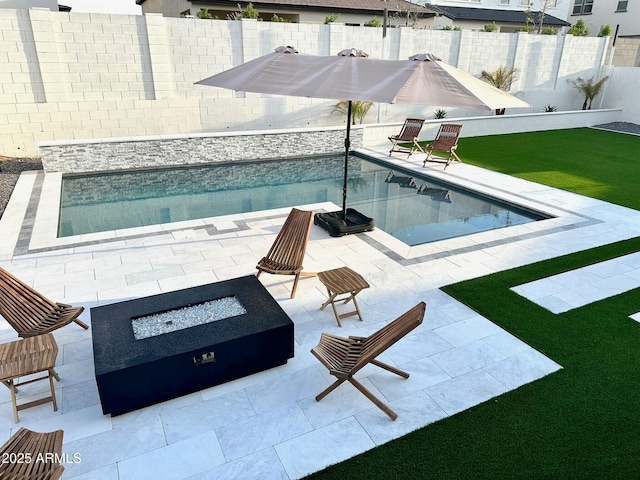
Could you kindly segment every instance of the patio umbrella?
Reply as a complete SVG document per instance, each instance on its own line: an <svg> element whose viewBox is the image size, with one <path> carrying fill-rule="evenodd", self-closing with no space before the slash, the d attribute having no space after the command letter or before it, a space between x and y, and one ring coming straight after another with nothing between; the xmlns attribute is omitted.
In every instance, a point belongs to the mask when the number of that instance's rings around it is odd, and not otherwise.
<svg viewBox="0 0 640 480"><path fill-rule="evenodd" d="M345 168L343 194L342 220L347 221L346 201L352 101L435 105L492 110L508 107L529 107L529 104L465 72L443 62L431 54L418 54L407 60L386 60L369 58L367 54L357 49L342 50L337 56L320 56L299 54L294 47L280 47L271 53L197 82L196 84L220 87L238 91L342 100L348 100L347 125L345 144Z"/></svg>

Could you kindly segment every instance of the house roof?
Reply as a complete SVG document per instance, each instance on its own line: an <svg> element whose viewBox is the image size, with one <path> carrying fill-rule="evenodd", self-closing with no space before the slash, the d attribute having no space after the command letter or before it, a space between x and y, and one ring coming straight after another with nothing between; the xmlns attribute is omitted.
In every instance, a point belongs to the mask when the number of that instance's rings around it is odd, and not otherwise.
<svg viewBox="0 0 640 480"><path fill-rule="evenodd" d="M382 12L385 8L391 12L406 11L414 13L421 13L427 16L431 16L435 15L435 11L431 8L425 7L403 0L291 0L270 0L264 1L256 0L250 0L257 9L261 7L288 7L301 9L318 10L332 10L341 11L350 10L370 12ZM194 4L213 4L217 5L228 4L231 9L237 9L238 3L243 4L249 3L245 0L239 2L235 0L189 0ZM138 5L142 4L147 0L135 0Z"/></svg>
<svg viewBox="0 0 640 480"><path fill-rule="evenodd" d="M526 15L525 11L507 10L488 9L468 7L455 7L428 5L426 6L453 20L467 20L502 23L519 24L526 25ZM546 13L543 20L543 25L551 26L555 27L570 26L571 23L553 16ZM530 14L533 21L538 23L540 12L531 12Z"/></svg>

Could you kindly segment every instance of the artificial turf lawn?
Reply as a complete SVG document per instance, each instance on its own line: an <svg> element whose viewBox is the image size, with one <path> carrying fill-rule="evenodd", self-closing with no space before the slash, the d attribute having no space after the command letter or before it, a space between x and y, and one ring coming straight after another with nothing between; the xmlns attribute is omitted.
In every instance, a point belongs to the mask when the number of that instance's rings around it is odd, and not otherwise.
<svg viewBox="0 0 640 480"><path fill-rule="evenodd" d="M640 210L640 136L586 128L571 129L464 138L459 140L457 152L463 162L484 168L624 206Z"/></svg>
<svg viewBox="0 0 640 480"><path fill-rule="evenodd" d="M640 311L640 288L560 314L554 314L512 292L510 287L640 250L640 237L447 286L442 289L563 366L562 370L400 438L311 476L315 479L502 479L521 478L544 479L640 479L640 325L628 316ZM586 189L594 197L640 210L640 157L640 138L586 129L567 130L464 139L458 144L462 161L569 190ZM599 156L610 158L609 168L588 159Z"/></svg>

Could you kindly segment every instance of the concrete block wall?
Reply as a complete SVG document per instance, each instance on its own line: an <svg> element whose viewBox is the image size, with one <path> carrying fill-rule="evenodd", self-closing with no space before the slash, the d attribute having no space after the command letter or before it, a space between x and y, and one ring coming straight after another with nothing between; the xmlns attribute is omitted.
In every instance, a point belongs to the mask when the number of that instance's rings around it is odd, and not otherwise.
<svg viewBox="0 0 640 480"><path fill-rule="evenodd" d="M52 12L40 9L22 10L0 9L0 60L3 64L0 77L0 156L39 156L38 142L47 141L149 135L192 134L253 129L321 127L344 124L344 117L330 114L335 101L292 97L266 96L193 85L196 81L270 52L279 45L294 45L302 53L335 55L339 50L351 47L362 48L374 57L403 58L429 50L478 77L482 69L490 70L519 61L526 80L521 89L523 99L543 97L563 109L570 86L558 79L550 89L555 71L560 79L575 73L591 72L603 63L603 39L593 38L548 37L527 41L523 51L517 34L489 34L484 32L416 30L404 27L389 30L387 39L383 41L380 29L332 24L328 25L288 24L251 21L218 21L193 18L166 18L156 14L141 16ZM435 106L375 106L366 122L400 121L411 113L430 119ZM481 112L456 110L455 117L476 116ZM527 71L529 63L539 71L533 75ZM533 105L530 111L540 111L543 105Z"/></svg>

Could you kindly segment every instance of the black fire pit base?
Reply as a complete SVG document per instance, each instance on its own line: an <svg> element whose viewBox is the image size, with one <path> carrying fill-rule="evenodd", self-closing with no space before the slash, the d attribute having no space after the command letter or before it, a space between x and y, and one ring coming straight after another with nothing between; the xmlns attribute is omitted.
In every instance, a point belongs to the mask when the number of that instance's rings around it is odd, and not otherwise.
<svg viewBox="0 0 640 480"><path fill-rule="evenodd" d="M103 413L117 415L265 370L285 363L294 356L294 329L292 321L254 275L222 282L91 308L91 319L96 379ZM235 298L247 312L243 314L188 328L138 340L134 336L131 319L178 309L230 296Z"/></svg>
<svg viewBox="0 0 640 480"><path fill-rule="evenodd" d="M317 213L314 217L314 223L328 232L330 236L338 237L350 234L360 233L374 230L374 220L351 208L346 208L346 220L343 216L342 211L325 213Z"/></svg>

